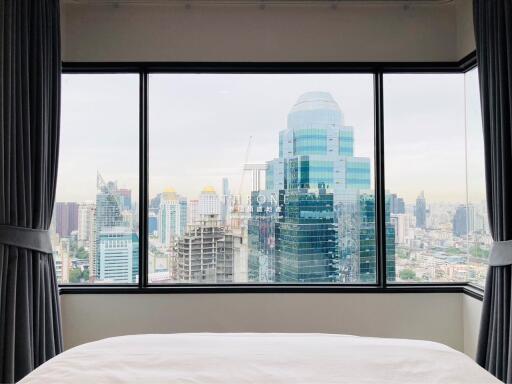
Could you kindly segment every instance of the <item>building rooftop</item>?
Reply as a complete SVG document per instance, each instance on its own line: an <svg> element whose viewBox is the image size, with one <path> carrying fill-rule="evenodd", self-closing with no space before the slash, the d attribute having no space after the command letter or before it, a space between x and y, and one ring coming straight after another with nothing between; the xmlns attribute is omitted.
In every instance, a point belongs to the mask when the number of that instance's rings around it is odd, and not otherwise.
<svg viewBox="0 0 512 384"><path fill-rule="evenodd" d="M340 107L329 92L317 91L310 91L312 92L307 92L300 95L297 101L292 108L291 113L301 111L314 110L321 109L326 110L340 111Z"/></svg>

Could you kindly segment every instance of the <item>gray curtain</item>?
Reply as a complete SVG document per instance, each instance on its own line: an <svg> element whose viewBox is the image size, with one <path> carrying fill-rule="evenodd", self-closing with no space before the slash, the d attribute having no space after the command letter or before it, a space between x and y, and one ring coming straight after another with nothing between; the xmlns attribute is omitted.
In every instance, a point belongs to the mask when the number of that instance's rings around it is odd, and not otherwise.
<svg viewBox="0 0 512 384"><path fill-rule="evenodd" d="M0 382L15 382L42 363L62 351L62 339L59 301L54 263L48 234L54 202L57 172L60 105L60 72L61 68L59 18L59 0L0 0Z"/></svg>
<svg viewBox="0 0 512 384"><path fill-rule="evenodd" d="M512 189L512 0L474 0L474 18L481 100L484 141L487 197L490 230L494 240L489 261L489 267L484 294L483 310L477 352L477 362L501 380L507 382L512 382L512 246Z"/></svg>

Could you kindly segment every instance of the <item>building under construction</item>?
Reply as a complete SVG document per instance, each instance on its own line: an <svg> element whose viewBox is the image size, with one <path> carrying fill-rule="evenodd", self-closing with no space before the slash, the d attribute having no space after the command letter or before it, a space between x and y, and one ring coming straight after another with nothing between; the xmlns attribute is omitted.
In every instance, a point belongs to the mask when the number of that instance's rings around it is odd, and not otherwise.
<svg viewBox="0 0 512 384"><path fill-rule="evenodd" d="M225 228L217 214L210 214L208 215L203 215L198 222L188 226L186 233L177 241L176 250L176 268L177 278L179 282L188 283L229 283L233 282L233 278L234 260L237 258L240 251L241 237L232 233Z"/></svg>

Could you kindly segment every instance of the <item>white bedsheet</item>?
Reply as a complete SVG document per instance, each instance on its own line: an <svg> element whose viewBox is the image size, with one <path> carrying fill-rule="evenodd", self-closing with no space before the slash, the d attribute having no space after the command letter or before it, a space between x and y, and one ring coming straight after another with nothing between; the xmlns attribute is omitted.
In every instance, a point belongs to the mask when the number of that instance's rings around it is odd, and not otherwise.
<svg viewBox="0 0 512 384"><path fill-rule="evenodd" d="M306 383L316 384L336 383L500 383L465 355L439 343L413 340L374 338L324 334L198 334L157 334L114 337L72 348L42 365L22 380L22 384L79 383L229 383L235 384Z"/></svg>

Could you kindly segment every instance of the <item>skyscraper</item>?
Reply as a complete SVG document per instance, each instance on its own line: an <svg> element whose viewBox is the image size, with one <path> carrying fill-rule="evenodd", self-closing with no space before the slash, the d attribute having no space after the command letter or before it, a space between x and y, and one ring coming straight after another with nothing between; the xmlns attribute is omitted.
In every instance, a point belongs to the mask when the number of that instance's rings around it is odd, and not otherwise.
<svg viewBox="0 0 512 384"><path fill-rule="evenodd" d="M250 279L261 278L262 265L272 265L264 257L275 257L275 281L305 281L314 282L345 281L358 281L363 273L365 279L375 279L375 236L374 199L371 190L371 167L369 158L354 156L354 129L344 124L343 115L338 105L328 92L309 92L300 96L288 116L288 127L279 133L279 158L267 162L266 173L266 191L260 193L268 198L270 194L279 197L279 204L273 207L281 212L255 214L254 208L249 224L249 244L257 249L249 249ZM275 224L275 229L262 234L256 227L257 221L263 223L270 218ZM265 241L271 244L275 239L275 252L268 252ZM394 248L394 230L388 232L390 242Z"/></svg>
<svg viewBox="0 0 512 384"><path fill-rule="evenodd" d="M423 190L416 200L415 210L416 222L416 227L418 228L425 229L426 227L426 219L427 215L426 202Z"/></svg>
<svg viewBox="0 0 512 384"><path fill-rule="evenodd" d="M200 219L204 215L210 215L214 214L217 215L220 213L220 204L219 197L215 190L212 186L206 186L201 192L199 198L199 213Z"/></svg>
<svg viewBox="0 0 512 384"><path fill-rule="evenodd" d="M150 236L154 236L157 233L158 229L158 214L156 214L153 212L148 212L148 232Z"/></svg>
<svg viewBox="0 0 512 384"><path fill-rule="evenodd" d="M62 238L59 242L58 246L54 248L53 253L55 261L56 271L57 278L59 282L64 283L69 283L70 259L70 239L66 238Z"/></svg>
<svg viewBox="0 0 512 384"><path fill-rule="evenodd" d="M106 267L103 263L111 260L105 256L106 248L101 242L113 236L128 236L127 233L132 233L132 230L124 220L122 212L123 207L122 198L119 194L116 182L111 181L105 182L98 172L97 179L96 212L95 217L95 248L94 256L95 260L90 260L90 279L92 282L96 278L104 278L108 275L104 272ZM127 277L132 274L134 270L131 270L126 273ZM130 259L134 254L125 256L126 260ZM127 248L129 251L134 252L133 248ZM135 267L131 263L130 268Z"/></svg>
<svg viewBox="0 0 512 384"><path fill-rule="evenodd" d="M397 194L392 194L390 198L390 213L393 214L404 214L405 212L405 204L403 198L399 198Z"/></svg>
<svg viewBox="0 0 512 384"><path fill-rule="evenodd" d="M453 234L460 237L465 236L472 232L474 228L474 220L475 214L473 206L460 205L456 210L453 219Z"/></svg>
<svg viewBox="0 0 512 384"><path fill-rule="evenodd" d="M118 188L118 193L121 198L122 206L123 204L123 209L128 210L132 209L132 203L131 194L131 190L129 189L124 189L120 188L119 190Z"/></svg>
<svg viewBox="0 0 512 384"><path fill-rule="evenodd" d="M94 204L91 214L91 223L89 229L88 241L89 245L88 254L89 276L89 281L94 282L96 278L96 265L97 247L96 224L96 207Z"/></svg>
<svg viewBox="0 0 512 384"><path fill-rule="evenodd" d="M158 214L158 210L159 211L162 194L163 193L158 193L154 198L150 199L148 209L148 211L154 213L155 215Z"/></svg>
<svg viewBox="0 0 512 384"><path fill-rule="evenodd" d="M181 197L180 195L179 200L179 208L180 212L179 223L179 234L181 235L185 233L187 227L187 223L188 213L187 214L188 208L188 203L186 197Z"/></svg>
<svg viewBox="0 0 512 384"><path fill-rule="evenodd" d="M199 221L199 200L195 199L189 201L187 213L187 224L193 224Z"/></svg>
<svg viewBox="0 0 512 384"><path fill-rule="evenodd" d="M78 204L74 202L56 202L56 218L55 216L56 223L56 233L61 237L69 237L72 232L78 230Z"/></svg>
<svg viewBox="0 0 512 384"><path fill-rule="evenodd" d="M91 227L94 223L95 207L95 203L80 203L78 209L78 235L77 237L79 245L88 248L90 247L90 241L94 241L94 239L90 237L92 232Z"/></svg>
<svg viewBox="0 0 512 384"><path fill-rule="evenodd" d="M321 189L317 192L291 191L285 194L287 201L281 201L282 213L276 225L276 281L281 282L331 282L339 280L339 268L337 248L337 237L333 204L333 194Z"/></svg>
<svg viewBox="0 0 512 384"><path fill-rule="evenodd" d="M276 240L276 224L278 217L277 203L273 204L270 198L264 202L259 202L257 198L265 192L252 192L251 197L251 216L247 219L248 245L248 280L254 282L275 282L276 278L275 269L276 271L275 254L276 250L275 246Z"/></svg>
<svg viewBox="0 0 512 384"><path fill-rule="evenodd" d="M229 187L229 182L227 178L223 178L222 181L222 185L221 208L221 216L220 218L223 225L225 225L229 223L229 218L231 202L231 197Z"/></svg>
<svg viewBox="0 0 512 384"><path fill-rule="evenodd" d="M158 216L158 225L159 239L161 244L167 247L172 247L179 236L183 235L186 229L187 211L187 200L177 195L177 194L173 188L167 188L162 194Z"/></svg>
<svg viewBox="0 0 512 384"><path fill-rule="evenodd" d="M395 240L396 244L404 245L407 244L408 239L409 223L409 215L402 213L396 214L391 214L391 222L395 228Z"/></svg>
<svg viewBox="0 0 512 384"><path fill-rule="evenodd" d="M97 271L97 277L101 280L107 282L116 282L133 283L137 282L138 270L138 236L127 227L109 227L102 230L99 237L99 267Z"/></svg>

